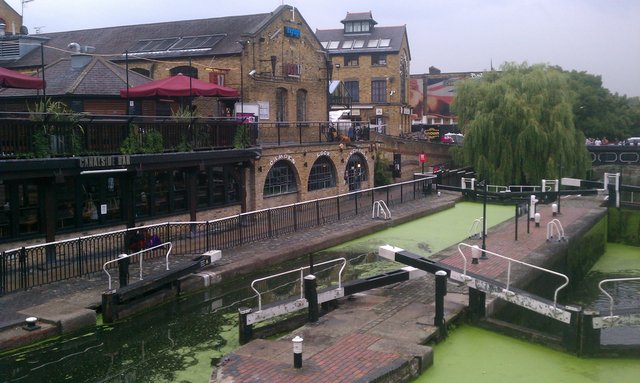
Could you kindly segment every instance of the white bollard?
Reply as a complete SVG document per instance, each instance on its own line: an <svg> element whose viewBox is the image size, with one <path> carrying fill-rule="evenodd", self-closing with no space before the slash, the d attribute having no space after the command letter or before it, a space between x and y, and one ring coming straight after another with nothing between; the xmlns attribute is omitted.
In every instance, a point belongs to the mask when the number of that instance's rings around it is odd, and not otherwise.
<svg viewBox="0 0 640 383"><path fill-rule="evenodd" d="M535 213L534 217L535 223L535 227L540 227L540 223L541 217L540 213Z"/></svg>
<svg viewBox="0 0 640 383"><path fill-rule="evenodd" d="M478 245L474 245L472 248L472 264L478 264L479 262L480 255L482 251L480 247Z"/></svg>
<svg viewBox="0 0 640 383"><path fill-rule="evenodd" d="M296 337L292 339L293 346L294 360L294 368L301 368L302 366L302 344L303 340L300 336L296 336Z"/></svg>
<svg viewBox="0 0 640 383"><path fill-rule="evenodd" d="M554 203L553 205L552 203L552 215L555 217L557 215L558 211L558 205Z"/></svg>

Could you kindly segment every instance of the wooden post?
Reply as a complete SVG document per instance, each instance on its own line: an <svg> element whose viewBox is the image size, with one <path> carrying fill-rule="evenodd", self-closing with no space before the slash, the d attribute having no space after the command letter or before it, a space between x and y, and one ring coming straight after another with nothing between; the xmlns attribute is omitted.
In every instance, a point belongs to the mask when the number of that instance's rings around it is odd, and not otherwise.
<svg viewBox="0 0 640 383"><path fill-rule="evenodd" d="M562 342L563 346L566 351L574 354L578 354L579 350L580 339L580 335L582 323L582 311L580 307L575 307L567 306L566 309L571 312L571 316L570 323L564 327L565 329L562 334Z"/></svg>
<svg viewBox="0 0 640 383"><path fill-rule="evenodd" d="M473 322L477 321L485 317L486 313L485 302L486 298L486 294L484 292L477 290L473 288L469 288L469 303L470 317Z"/></svg>
<svg viewBox="0 0 640 383"><path fill-rule="evenodd" d="M585 310L582 317L581 338L580 356L594 356L598 354L600 350L600 341L601 329L593 329L593 318L599 316L599 312L595 311Z"/></svg>
<svg viewBox="0 0 640 383"><path fill-rule="evenodd" d="M304 277L304 293L308 303L308 322L314 323L318 321L319 315L318 302L317 287L317 283L315 275L308 275Z"/></svg>
<svg viewBox="0 0 640 383"><path fill-rule="evenodd" d="M245 307L241 307L238 309L239 313L239 344L243 345L247 343L252 339L253 335L253 330L251 325L247 323L247 317L249 313L251 313L252 309Z"/></svg>
<svg viewBox="0 0 640 383"><path fill-rule="evenodd" d="M436 296L435 303L435 309L434 326L437 326L439 329L438 336L438 340L444 340L447 336L447 331L445 318L444 311L444 298L447 293L447 275L446 271L440 270L435 273L436 277L435 285L435 292Z"/></svg>

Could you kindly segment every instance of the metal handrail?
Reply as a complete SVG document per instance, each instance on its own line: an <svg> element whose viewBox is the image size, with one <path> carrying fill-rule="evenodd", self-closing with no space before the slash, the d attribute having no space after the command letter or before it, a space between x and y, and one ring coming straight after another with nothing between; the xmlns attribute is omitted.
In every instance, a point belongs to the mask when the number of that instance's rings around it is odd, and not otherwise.
<svg viewBox="0 0 640 383"><path fill-rule="evenodd" d="M383 200L379 200L374 202L372 213L372 219L375 218L379 217L381 213L385 216L383 217L386 219L391 219L391 213L385 202Z"/></svg>
<svg viewBox="0 0 640 383"><path fill-rule="evenodd" d="M569 284L569 279L566 275L547 269L531 264L495 253L488 250L482 249L478 249L481 251L488 254L504 259L508 261L507 277L507 281L506 285L505 292L509 293L511 270L511 264L516 263L536 269L545 272L564 278L565 282L555 290L554 295L554 309L557 308L557 298L558 292ZM466 272L466 257L462 251L461 247L467 247L473 250L473 246L465 243L458 244L458 249L460 253L464 259L464 265L463 278L467 279Z"/></svg>
<svg viewBox="0 0 640 383"><path fill-rule="evenodd" d="M640 277L631 277L629 278L623 278L605 279L599 282L598 287L600 290L602 292L609 298L610 302L609 317L607 318L612 318L614 317L613 312L613 305L614 301L612 296L606 291L604 290L602 286L604 283L613 282L637 281L640 281Z"/></svg>
<svg viewBox="0 0 640 383"><path fill-rule="evenodd" d="M261 293L254 287L255 283L278 277L284 275L299 272L300 274L300 299L304 298L303 278L304 280L304 270L310 268L310 266L305 266L299 268L283 272L265 277L254 280L251 284L251 287L258 297L258 311L261 311L262 303L261 297ZM314 267L321 266L326 264L335 263L338 261L342 261L343 263L341 268L338 274L338 288L342 288L342 273L346 265L346 259L342 257L335 259L316 264L314 264Z"/></svg>
<svg viewBox="0 0 640 383"><path fill-rule="evenodd" d="M123 254L119 255L117 259L112 260L108 261L103 264L103 271L107 274L108 278L108 282L109 290L113 289L112 288L112 279L111 275L107 270L107 265L120 261L123 259L133 257L140 254L139 261L140 262L139 269L139 273L140 275L139 280L143 280L143 254L147 252L155 250L159 248L169 246L165 259L166 261L166 270L169 270L169 262L168 258L172 250L172 242L166 242L161 244L148 248L129 254Z"/></svg>
<svg viewBox="0 0 640 383"><path fill-rule="evenodd" d="M553 219L547 223L547 241L549 241L553 237L554 227L558 235L558 241L564 240L565 238L565 233L563 227L561 223L558 219Z"/></svg>
<svg viewBox="0 0 640 383"><path fill-rule="evenodd" d="M482 234L482 229L480 226L482 225L484 217L481 217L474 220L469 230L469 234L468 238L471 238L476 235L480 238L482 238L483 232ZM486 235L486 233L483 234Z"/></svg>

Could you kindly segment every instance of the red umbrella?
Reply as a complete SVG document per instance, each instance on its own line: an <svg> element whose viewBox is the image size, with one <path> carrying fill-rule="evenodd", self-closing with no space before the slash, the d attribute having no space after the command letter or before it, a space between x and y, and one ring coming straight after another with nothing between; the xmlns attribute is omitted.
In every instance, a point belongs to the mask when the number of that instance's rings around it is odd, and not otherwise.
<svg viewBox="0 0 640 383"><path fill-rule="evenodd" d="M43 79L26 75L12 70L0 67L0 87L10 88L33 89L44 89L45 85L45 81Z"/></svg>
<svg viewBox="0 0 640 383"><path fill-rule="evenodd" d="M218 85L180 74L159 80L149 82L145 84L120 91L121 98L134 98L160 96L170 97L185 96L233 97L239 97L239 92L235 89Z"/></svg>

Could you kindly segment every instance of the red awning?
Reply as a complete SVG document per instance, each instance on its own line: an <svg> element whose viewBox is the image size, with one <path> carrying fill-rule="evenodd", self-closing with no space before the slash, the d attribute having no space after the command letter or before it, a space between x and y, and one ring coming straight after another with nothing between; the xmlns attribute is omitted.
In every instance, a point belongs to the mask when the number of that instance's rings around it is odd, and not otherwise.
<svg viewBox="0 0 640 383"><path fill-rule="evenodd" d="M139 86L119 91L122 98L135 98L161 96L169 97L188 96L230 97L239 97L239 92L232 88L222 86L204 81L180 74L178 75L150 82Z"/></svg>
<svg viewBox="0 0 640 383"><path fill-rule="evenodd" d="M0 67L0 87L9 88L34 89L44 89L45 85L45 81L43 79L27 75L8 69Z"/></svg>

